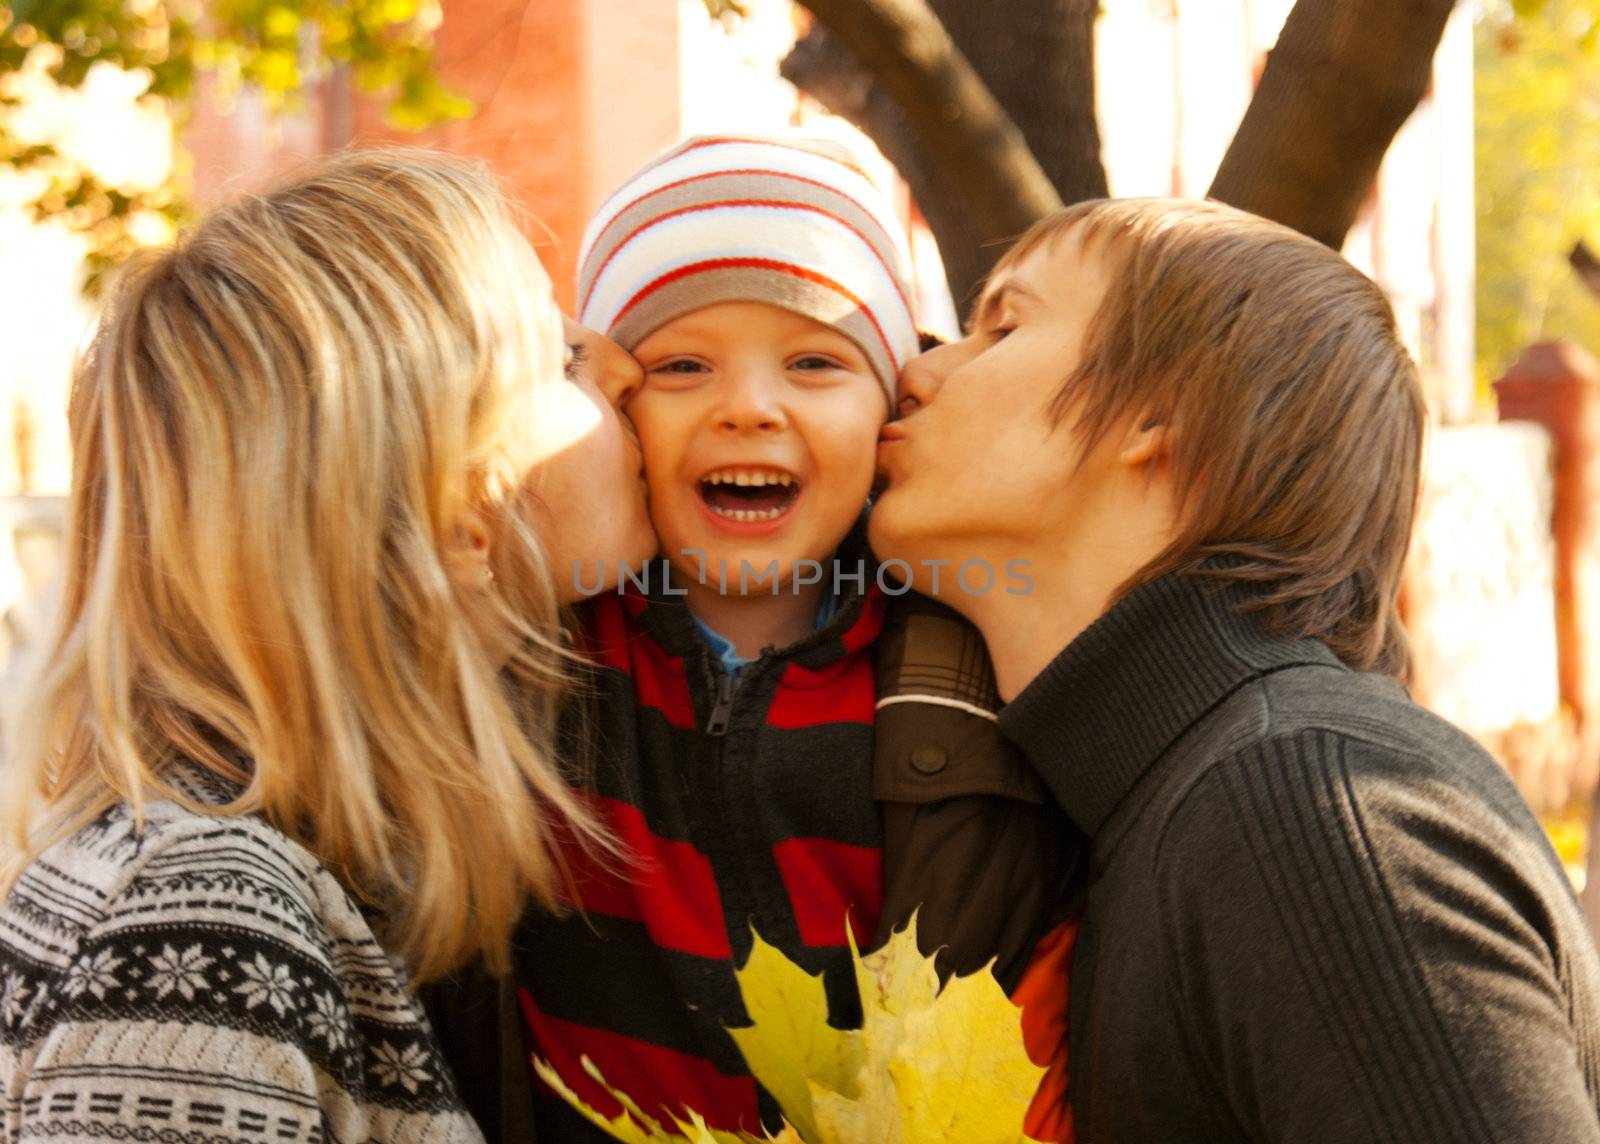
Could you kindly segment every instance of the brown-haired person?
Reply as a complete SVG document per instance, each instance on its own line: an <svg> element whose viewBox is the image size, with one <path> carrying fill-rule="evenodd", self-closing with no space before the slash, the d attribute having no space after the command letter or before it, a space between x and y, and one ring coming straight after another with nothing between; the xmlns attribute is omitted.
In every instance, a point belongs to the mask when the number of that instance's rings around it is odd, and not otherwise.
<svg viewBox="0 0 1600 1144"><path fill-rule="evenodd" d="M1455 729L1411 702L1394 676L1405 677L1407 649L1394 606L1417 498L1424 417L1415 369L1379 290L1332 251L1274 224L1216 205L1149 200L1082 204L1036 227L995 270L971 335L914 361L901 378L901 420L885 429L879 459L890 481L872 519L872 542L882 557L907 561L922 588L934 563L967 561L1024 571L1032 585L980 591L982 564L939 594L982 631L993 657L1002 699L1001 726L1090 839L1089 887L1071 985L1071 1102L1078 1138L1103 1144L1188 1141L1600 1141L1600 962L1559 862L1495 760Z"/></svg>

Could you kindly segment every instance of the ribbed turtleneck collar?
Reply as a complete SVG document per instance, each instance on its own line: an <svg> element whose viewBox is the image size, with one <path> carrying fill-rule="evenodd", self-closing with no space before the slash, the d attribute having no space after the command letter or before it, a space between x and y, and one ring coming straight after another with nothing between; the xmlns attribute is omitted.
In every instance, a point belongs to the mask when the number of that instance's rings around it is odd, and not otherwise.
<svg viewBox="0 0 1600 1144"><path fill-rule="evenodd" d="M1321 641L1273 636L1258 612L1241 612L1255 590L1247 585L1176 572L1137 587L1078 636L1000 713L1000 729L1020 747L1066 811L1087 834L1094 835L1138 781L1180 736L1240 686L1266 673L1297 664L1341 665L1334 653Z"/></svg>

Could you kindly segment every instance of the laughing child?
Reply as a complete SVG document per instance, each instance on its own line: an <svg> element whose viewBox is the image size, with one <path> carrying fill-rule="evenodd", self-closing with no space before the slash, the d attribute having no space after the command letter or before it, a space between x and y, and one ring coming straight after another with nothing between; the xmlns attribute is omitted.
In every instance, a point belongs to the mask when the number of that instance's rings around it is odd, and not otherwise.
<svg viewBox="0 0 1600 1144"><path fill-rule="evenodd" d="M901 244L891 207L847 151L817 139L693 138L647 166L601 207L585 238L579 290L580 321L609 335L638 358L644 380L626 408L639 433L663 561L631 591L589 603L583 642L596 667L594 806L627 853L621 866L574 860L574 913L527 924L516 992L530 1043L589 1104L615 1115L617 1106L585 1073L583 1056L653 1116L695 1108L716 1128L753 1130L776 1123L776 1107L753 1081L726 1027L746 1023L733 971L748 957L754 932L825 982L835 1025L859 1021L846 925L863 949L927 896L922 945L965 950L945 968L978 969L999 953L1008 988L1051 923L1065 874L1063 846L1037 792L994 775L1007 759L951 768L950 758L1001 750L972 744L971 728L929 742L929 729L984 722L994 706L986 665L948 617L917 618L879 578L863 529L881 428L893 410L897 372L919 350ZM963 657L918 711L892 701L891 692L916 689L910 664L947 636ZM541 1088L533 1113L541 1144L604 1138ZM974 838L972 806L949 796L1001 797L1007 839ZM886 675L878 647L887 619L899 660ZM1016 881L1038 888L1019 927ZM970 921L975 899L988 920Z"/></svg>

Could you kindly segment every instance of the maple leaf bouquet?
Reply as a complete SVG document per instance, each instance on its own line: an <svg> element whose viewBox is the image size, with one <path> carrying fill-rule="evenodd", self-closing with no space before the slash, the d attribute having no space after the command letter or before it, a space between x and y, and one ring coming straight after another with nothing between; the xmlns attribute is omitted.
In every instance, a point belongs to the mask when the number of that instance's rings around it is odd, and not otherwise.
<svg viewBox="0 0 1600 1144"><path fill-rule="evenodd" d="M879 950L864 956L850 945L864 1017L861 1029L841 1030L830 1026L821 978L806 973L757 935L748 962L736 974L751 1025L729 1030L754 1075L780 1105L785 1124L775 1136L760 1136L712 1128L691 1108L668 1127L648 1115L625 1094L612 1087L587 1057L584 1068L625 1110L613 1119L586 1105L545 1061L534 1060L538 1075L582 1115L615 1138L633 1144L856 1144L869 1141L887 1144L1030 1144L1023 1130L1024 1119L1045 1070L1033 1064L1025 1049L1019 1010L988 971L951 979L941 988L932 960L919 954L914 920Z"/></svg>

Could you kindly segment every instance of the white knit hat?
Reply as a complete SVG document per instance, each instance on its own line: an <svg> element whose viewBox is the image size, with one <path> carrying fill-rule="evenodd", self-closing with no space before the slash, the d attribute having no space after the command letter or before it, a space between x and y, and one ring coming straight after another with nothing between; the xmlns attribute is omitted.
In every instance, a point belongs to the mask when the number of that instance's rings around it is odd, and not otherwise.
<svg viewBox="0 0 1600 1144"><path fill-rule="evenodd" d="M694 310L722 302L755 301L776 305L836 328L860 346L892 401L898 372L918 349L902 230L886 197L846 148L830 140L798 134L768 137L699 136L683 142L645 166L604 203L588 226L580 255L579 321L608 334L629 351L660 326Z"/></svg>

